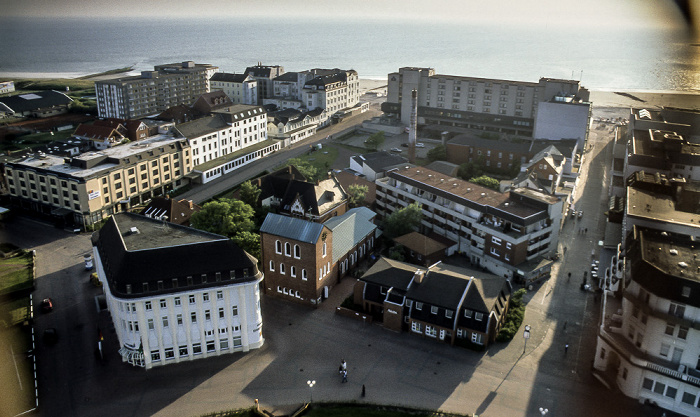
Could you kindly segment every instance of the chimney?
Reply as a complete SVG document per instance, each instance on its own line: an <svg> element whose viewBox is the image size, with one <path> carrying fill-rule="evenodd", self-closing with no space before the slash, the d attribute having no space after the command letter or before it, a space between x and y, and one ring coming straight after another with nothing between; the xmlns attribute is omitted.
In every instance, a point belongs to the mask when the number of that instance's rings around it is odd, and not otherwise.
<svg viewBox="0 0 700 417"><path fill-rule="evenodd" d="M189 207L192 211L193 208L193 204L194 205L192 200L188 200L189 206Z"/></svg>
<svg viewBox="0 0 700 417"><path fill-rule="evenodd" d="M425 271L421 270L417 270L414 275L414 282L417 284L421 284L425 276Z"/></svg>

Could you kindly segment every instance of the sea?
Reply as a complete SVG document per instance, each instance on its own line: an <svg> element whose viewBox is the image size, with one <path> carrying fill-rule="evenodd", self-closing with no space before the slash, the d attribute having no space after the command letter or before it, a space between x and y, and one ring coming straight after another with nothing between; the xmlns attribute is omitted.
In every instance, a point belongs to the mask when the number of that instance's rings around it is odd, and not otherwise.
<svg viewBox="0 0 700 417"><path fill-rule="evenodd" d="M276 19L239 17L219 18L118 19L104 18L0 18L0 78L36 76L45 77L77 77L124 67L133 67L132 75L151 68L155 65L189 60L214 65L224 72L241 73L250 65L282 65L286 71L300 71L312 68L356 69L360 78L386 80L388 74L406 66L435 68L436 73L535 82L541 77L575 79L590 90L613 91L673 91L700 92L700 44L681 29L585 26L536 26L489 23L398 21L368 18L328 19L312 18Z"/></svg>

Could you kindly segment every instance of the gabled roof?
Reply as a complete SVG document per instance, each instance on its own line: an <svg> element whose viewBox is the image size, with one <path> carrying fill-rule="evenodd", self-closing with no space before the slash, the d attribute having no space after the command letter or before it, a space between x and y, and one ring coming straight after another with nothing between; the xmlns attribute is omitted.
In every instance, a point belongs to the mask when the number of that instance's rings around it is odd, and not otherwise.
<svg viewBox="0 0 700 417"><path fill-rule="evenodd" d="M448 176L455 177L458 175L459 165L455 164L445 161L435 161L425 166L428 169L430 169L440 173L442 173Z"/></svg>
<svg viewBox="0 0 700 417"><path fill-rule="evenodd" d="M390 259L382 256L360 279L360 280L387 288L394 288L405 293L408 289L414 276L416 271L421 269L422 267L408 263Z"/></svg>
<svg viewBox="0 0 700 417"><path fill-rule="evenodd" d="M0 103L2 103L16 113L21 113L49 107L69 105L73 100L65 94L52 90L50 91L41 91L10 96L8 97L0 97Z"/></svg>
<svg viewBox="0 0 700 417"><path fill-rule="evenodd" d="M366 165L371 168L375 172L380 172L399 164L404 164L408 160L405 158L385 151L375 152L351 157L360 165Z"/></svg>
<svg viewBox="0 0 700 417"><path fill-rule="evenodd" d="M222 91L214 91L207 93L203 94L192 104L192 108L200 112L205 114L210 112L215 109L219 109L233 104L232 100Z"/></svg>
<svg viewBox="0 0 700 417"><path fill-rule="evenodd" d="M287 72L273 79L273 81L279 81L296 82L298 79L298 73L296 72Z"/></svg>
<svg viewBox="0 0 700 417"><path fill-rule="evenodd" d="M338 181L333 176L316 184L309 182L297 180L289 180L282 196L276 194L275 197L281 200L280 205L281 209L286 212L290 210L295 201L299 201L303 207L305 213L309 213L316 216L320 216L324 214L329 210L347 200L347 195ZM281 189L277 187L277 192Z"/></svg>
<svg viewBox="0 0 700 417"><path fill-rule="evenodd" d="M361 241L376 230L377 226L373 224L373 220L376 215L372 210L364 207L349 209L345 214L334 217L324 223L333 233L332 261L334 263L344 256Z"/></svg>
<svg viewBox="0 0 700 417"><path fill-rule="evenodd" d="M93 125L80 124L72 135L78 137L96 140L109 140L111 139L120 140L126 137L115 128L107 126Z"/></svg>
<svg viewBox="0 0 700 417"><path fill-rule="evenodd" d="M298 218L279 215L274 213L268 213L260 229L260 232L308 243L315 244L318 240L324 228L323 224L313 222Z"/></svg>
<svg viewBox="0 0 700 417"><path fill-rule="evenodd" d="M467 271L460 268L440 263L428 269L420 283L415 279L406 294L407 298L432 305L454 310L457 309L466 289L473 277L466 274Z"/></svg>
<svg viewBox="0 0 700 417"><path fill-rule="evenodd" d="M140 213L150 218L166 220L172 223L183 225L189 225L189 221L192 214L201 210L200 206L184 199L178 201L173 199L161 197L154 197L151 201Z"/></svg>
<svg viewBox="0 0 700 417"><path fill-rule="evenodd" d="M111 292L118 297L130 298L143 296L145 290L143 283L148 283L148 294L171 293L190 291L194 288L206 288L251 281L260 278L256 259L237 246L232 240L222 236L170 223L164 227L161 221L131 213L119 213L112 216L100 230L92 235L92 244L97 248ZM207 280L202 283L201 274L207 274ZM215 279L218 272L221 281Z"/></svg>
<svg viewBox="0 0 700 417"><path fill-rule="evenodd" d="M191 140L204 135L222 130L228 127L223 115L214 113L214 114L187 122L177 124L174 129L178 133L183 137Z"/></svg>

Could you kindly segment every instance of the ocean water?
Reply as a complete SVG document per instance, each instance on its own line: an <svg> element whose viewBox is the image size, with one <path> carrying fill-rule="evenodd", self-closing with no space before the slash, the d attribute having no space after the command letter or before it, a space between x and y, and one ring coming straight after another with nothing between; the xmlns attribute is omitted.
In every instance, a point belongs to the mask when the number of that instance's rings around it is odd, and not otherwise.
<svg viewBox="0 0 700 417"><path fill-rule="evenodd" d="M683 32L664 29L597 28L586 31L585 26L570 29L489 24L426 23L359 19L334 20L298 19L283 22L261 19L230 18L224 19L168 19L158 20L134 19L78 19L0 18L0 77L8 78L37 73L77 76L133 65L135 72L151 69L154 65L188 60L216 65L224 72L243 72L246 67L258 63L283 65L286 71L297 71L317 67L333 67L358 70L360 78L383 79L402 66L433 67L437 73L535 82L541 77L576 79L589 89L604 90L672 90L700 92L700 45L687 38Z"/></svg>

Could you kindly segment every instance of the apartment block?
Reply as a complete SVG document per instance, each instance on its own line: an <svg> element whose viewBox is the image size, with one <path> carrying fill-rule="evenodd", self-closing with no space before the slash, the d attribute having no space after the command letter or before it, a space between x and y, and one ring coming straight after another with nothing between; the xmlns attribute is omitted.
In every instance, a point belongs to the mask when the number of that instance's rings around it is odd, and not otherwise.
<svg viewBox="0 0 700 417"><path fill-rule="evenodd" d="M136 119L160 113L171 107L182 105L191 105L202 94L209 92L209 79L216 72L217 67L207 64L196 64L190 60L176 64L168 64L155 66L153 71L144 71L138 76L123 77L111 80L95 81L99 118L111 118Z"/></svg>
<svg viewBox="0 0 700 417"><path fill-rule="evenodd" d="M148 201L154 196L159 196L186 185L188 181L185 176L192 170L192 158L187 140L160 133L140 141L112 147L104 150L86 152L70 157L62 157L45 153L35 153L5 163L4 172L11 204L19 209L31 211L56 221L58 225L84 228L100 221L104 218Z"/></svg>
<svg viewBox="0 0 700 417"><path fill-rule="evenodd" d="M649 228L634 226L630 237L627 251L619 253L619 259L613 259L616 270L606 271L605 293L603 303L603 321L598 333L594 368L602 378L615 385L626 396L654 404L682 415L696 416L700 411L700 275L699 248L695 237ZM622 276L626 285L613 286L617 275Z"/></svg>
<svg viewBox="0 0 700 417"><path fill-rule="evenodd" d="M582 144L587 136L590 113L589 93L578 81L542 78L537 82L528 82L436 74L433 68L404 67L388 75L387 101L381 105L386 114L397 117L406 125L410 123L411 105L411 91L417 91L418 121L419 126L443 126L458 131L462 129L476 129L505 134L551 140L566 139L576 139Z"/></svg>
<svg viewBox="0 0 700 417"><path fill-rule="evenodd" d="M422 167L408 167L388 172L386 177L377 180L376 202L378 215L384 217L399 209L416 202L421 205L423 217L419 231L428 234L432 232L458 243L455 250L469 258L472 264L488 270L495 275L511 277L518 282L528 283L549 277L552 264L551 258L556 255L563 202L560 198L527 188L519 188L503 193Z"/></svg>
<svg viewBox="0 0 700 417"><path fill-rule="evenodd" d="M236 74L217 72L210 78L210 85L211 91L223 91L231 100L235 104L258 105L258 81L248 74Z"/></svg>
<svg viewBox="0 0 700 417"><path fill-rule="evenodd" d="M244 352L261 347L263 343L259 285L264 275L257 269L257 260L238 247L229 238L174 224L163 227L162 221L131 213L120 213L113 216L92 238L96 272L101 283L120 347L119 353L123 361L138 367L150 368L237 352Z"/></svg>

